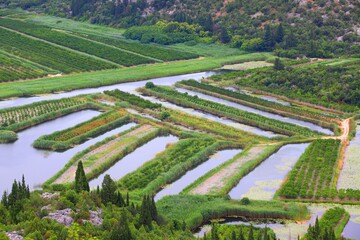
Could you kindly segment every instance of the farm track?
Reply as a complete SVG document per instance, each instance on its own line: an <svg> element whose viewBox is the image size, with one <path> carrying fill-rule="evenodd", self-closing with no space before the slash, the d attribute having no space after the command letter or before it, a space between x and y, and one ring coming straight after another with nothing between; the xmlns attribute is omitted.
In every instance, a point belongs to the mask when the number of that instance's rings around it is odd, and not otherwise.
<svg viewBox="0 0 360 240"><path fill-rule="evenodd" d="M133 140L125 141L129 138L133 138L139 139L148 134L158 129L150 125L144 125L126 134L116 138L103 145L102 145L86 154L75 162L72 166L67 169L61 176L54 181L54 184L69 183L74 181L78 162L81 161L85 162L84 170L86 174L89 173L106 161L111 157L121 152L127 147L133 143ZM87 166L86 162L92 157L97 154L102 155L93 163ZM123 142L120 146L116 146L121 142ZM110 148L111 150L110 152L106 153Z"/></svg>
<svg viewBox="0 0 360 240"><path fill-rule="evenodd" d="M245 155L241 156L232 163L226 167L222 169L207 179L189 193L194 194L203 194L201 195L209 194L213 192L217 192L223 188L225 186L227 179L236 174L239 169L240 169L242 165L258 156L261 153L266 149L266 145L259 145L250 149L248 153Z"/></svg>

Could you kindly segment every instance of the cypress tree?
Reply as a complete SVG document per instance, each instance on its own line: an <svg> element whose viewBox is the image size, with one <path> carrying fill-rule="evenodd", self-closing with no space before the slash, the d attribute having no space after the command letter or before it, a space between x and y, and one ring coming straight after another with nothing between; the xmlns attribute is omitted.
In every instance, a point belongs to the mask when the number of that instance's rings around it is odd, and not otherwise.
<svg viewBox="0 0 360 240"><path fill-rule="evenodd" d="M102 202L105 204L109 202L116 204L118 203L117 200L121 201L120 196L116 195L115 191L116 191L117 188L115 183L108 174L106 175L105 175L102 183L102 187L100 195L101 197ZM123 202L123 199L122 200Z"/></svg>
<svg viewBox="0 0 360 240"><path fill-rule="evenodd" d="M280 71L285 69L284 65L283 64L280 59L281 58L276 58L274 64L274 70Z"/></svg>
<svg viewBox="0 0 360 240"><path fill-rule="evenodd" d="M111 232L110 237L111 240L119 240L117 239L125 240L129 240L133 239L129 226L127 221L125 212L123 211L119 220L115 227Z"/></svg>
<svg viewBox="0 0 360 240"><path fill-rule="evenodd" d="M8 206L8 198L6 189L3 193L2 197L1 202L7 209Z"/></svg>
<svg viewBox="0 0 360 240"><path fill-rule="evenodd" d="M152 223L151 209L151 202L148 195L147 197L147 195L143 197L142 204L140 210L140 218L139 220L141 225L142 225L146 226L151 227Z"/></svg>
<svg viewBox="0 0 360 240"><path fill-rule="evenodd" d="M284 36L284 32L283 28L282 23L280 23L277 28L275 39L276 42L279 43L283 41Z"/></svg>
<svg viewBox="0 0 360 240"><path fill-rule="evenodd" d="M271 33L271 29L269 25L265 25L264 30L264 40L263 38L264 42L265 50L270 51L272 50L275 44L275 43L272 32Z"/></svg>
<svg viewBox="0 0 360 240"><path fill-rule="evenodd" d="M90 191L90 188L87 180L86 177L83 167L82 161L79 161L76 172L75 177L75 191L78 193L82 191Z"/></svg>
<svg viewBox="0 0 360 240"><path fill-rule="evenodd" d="M127 192L126 199L126 206L129 206L129 192Z"/></svg>
<svg viewBox="0 0 360 240"><path fill-rule="evenodd" d="M116 202L115 204L120 207L124 207L125 206L125 202L120 192L117 192L116 197Z"/></svg>
<svg viewBox="0 0 360 240"><path fill-rule="evenodd" d="M151 197L151 201L149 196L150 207L150 211L152 219L156 221L158 216L156 205L153 197Z"/></svg>
<svg viewBox="0 0 360 240"><path fill-rule="evenodd" d="M220 37L220 41L223 43L229 43L230 41L230 35L229 37L228 32L225 27L223 27L221 28Z"/></svg>

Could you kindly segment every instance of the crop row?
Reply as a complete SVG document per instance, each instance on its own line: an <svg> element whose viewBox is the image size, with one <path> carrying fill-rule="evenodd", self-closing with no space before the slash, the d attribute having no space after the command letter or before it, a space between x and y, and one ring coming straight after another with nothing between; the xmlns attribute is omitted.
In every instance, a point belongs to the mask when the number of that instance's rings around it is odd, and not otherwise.
<svg viewBox="0 0 360 240"><path fill-rule="evenodd" d="M319 134L314 132L307 128L284 122L268 118L252 113L248 112L235 108L222 104L202 99L196 96L191 96L185 93L181 93L172 89L167 87L156 86L152 88L144 88L140 90L146 94L151 94L165 99L174 103L182 106L189 107L197 109L214 114L232 119L239 122L253 126L287 135L315 136Z"/></svg>
<svg viewBox="0 0 360 240"><path fill-rule="evenodd" d="M154 62L155 61L135 54L123 51L123 50L95 42L59 31L53 30L47 27L30 23L25 22L16 20L6 19L0 18L0 25L18 31L52 42L66 47L93 55L125 66L129 66L141 64Z"/></svg>
<svg viewBox="0 0 360 240"><path fill-rule="evenodd" d="M79 124L73 127L47 135L41 137L34 142L33 146L41 149L64 150L69 149L73 145L82 143L91 138L95 137L113 129L129 122L130 118L128 115L124 116L125 112L121 113L117 111L112 111L103 114L87 121Z"/></svg>
<svg viewBox="0 0 360 240"><path fill-rule="evenodd" d="M136 171L127 175L118 182L121 189L128 189L129 191L138 190L142 190L151 194L153 194L160 190L161 187L179 177L188 169L194 167L206 159L207 156L214 152L212 150L208 155L206 150L215 144L214 140L206 138L190 138L181 140L175 145L168 148L154 159L146 163Z"/></svg>
<svg viewBox="0 0 360 240"><path fill-rule="evenodd" d="M80 99L72 98L63 98L65 99L47 101L43 101L17 107L2 109L0 111L0 121L1 127L8 127L14 124L20 123L42 115L46 114L71 107L83 104L86 102Z"/></svg>
<svg viewBox="0 0 360 240"><path fill-rule="evenodd" d="M337 194L334 184L335 178L340 140L328 139L319 139L312 142L298 161L290 173L289 173L287 182L285 183L280 191L280 195L287 198L306 198L310 199L317 198L315 199L324 198L334 198Z"/></svg>
<svg viewBox="0 0 360 240"><path fill-rule="evenodd" d="M311 119L317 123L319 120L327 122L332 121L329 117L320 113L300 108L296 108L291 106L287 106L274 102L268 101L264 99L246 94L229 90L211 85L207 84L204 84L194 80L186 80L176 83L180 86L183 87L202 91L208 94L214 95L219 94L231 98L231 100L237 100L242 104L261 109L262 110L282 115L289 116L295 115L305 117L305 119ZM291 113L289 114L285 114L283 113Z"/></svg>
<svg viewBox="0 0 360 240"><path fill-rule="evenodd" d="M38 67L33 65L27 64L17 59L13 58L10 57L0 52L0 82L13 81L13 80L24 79L28 79L46 76L49 73L44 70Z"/></svg>
<svg viewBox="0 0 360 240"><path fill-rule="evenodd" d="M197 129L201 130L228 138L232 138L245 144L249 144L250 142L259 141L266 141L267 138L252 134L230 126L213 121L203 118L198 117L179 111L171 109L166 109L166 112L170 114L170 115L166 120L183 126Z"/></svg>
<svg viewBox="0 0 360 240"><path fill-rule="evenodd" d="M181 60L195 58L200 57L196 54L187 52L183 52L163 47L158 46L151 44L144 44L133 42L129 42L122 40L103 37L104 36L87 35L86 38L92 39L96 41L100 42L120 48L147 56L165 61Z"/></svg>
<svg viewBox="0 0 360 240"><path fill-rule="evenodd" d="M125 92L124 92L117 89L116 90L110 91L105 91L104 93L108 95L116 98L122 101L125 101L131 104L132 105L138 106L142 108L156 109L161 107L161 104L155 103L135 95Z"/></svg>
<svg viewBox="0 0 360 240"><path fill-rule="evenodd" d="M1 49L12 54L50 68L58 70L64 73L87 71L116 68L116 65L99 60L55 46L51 44L30 38L20 34L5 29L0 27L0 49Z"/></svg>

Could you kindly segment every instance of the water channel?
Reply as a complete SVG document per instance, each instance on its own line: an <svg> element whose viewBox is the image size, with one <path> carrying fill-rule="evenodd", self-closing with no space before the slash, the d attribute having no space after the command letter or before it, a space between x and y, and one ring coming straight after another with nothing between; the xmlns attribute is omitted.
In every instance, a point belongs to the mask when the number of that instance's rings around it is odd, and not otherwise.
<svg viewBox="0 0 360 240"><path fill-rule="evenodd" d="M303 143L301 144L289 144L282 147L279 150L264 161L256 168L251 172L243 178L240 181L229 193L230 197L233 199L240 199L244 197L249 197L250 199L263 200L271 200L290 170L295 164L305 150L309 144L307 143Z"/></svg>
<svg viewBox="0 0 360 240"><path fill-rule="evenodd" d="M195 181L200 177L204 175L211 170L219 166L232 158L243 150L237 149L233 149L231 150L225 150L219 151L215 154L210 157L209 159L193 169L189 171L180 178L166 187L156 194L154 199L157 201L158 200L165 196L178 194L189 185Z"/></svg>
<svg viewBox="0 0 360 240"><path fill-rule="evenodd" d="M158 137L148 142L123 158L97 178L89 182L91 189L101 185L105 175L109 174L113 180L118 180L142 166L145 163L151 160L159 153L165 150L168 145L176 143L179 139L173 135L167 136Z"/></svg>

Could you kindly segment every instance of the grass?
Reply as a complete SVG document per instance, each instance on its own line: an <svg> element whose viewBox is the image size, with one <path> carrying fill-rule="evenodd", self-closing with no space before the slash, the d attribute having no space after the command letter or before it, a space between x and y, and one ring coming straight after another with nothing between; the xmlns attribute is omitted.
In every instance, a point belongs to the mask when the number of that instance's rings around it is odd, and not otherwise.
<svg viewBox="0 0 360 240"><path fill-rule="evenodd" d="M234 70L238 71L245 70L254 69L264 67L273 66L273 64L265 61L250 61L252 62L247 62L238 64L228 65L223 66L222 69L227 70Z"/></svg>
<svg viewBox="0 0 360 240"><path fill-rule="evenodd" d="M96 24L91 24L86 22L82 22L69 19L52 16L44 15L39 15L36 17L32 17L25 20L26 21L43 25L53 28L61 29L67 31L88 34L94 34L96 35L123 38L122 35L126 29L112 28L107 26L103 26Z"/></svg>
<svg viewBox="0 0 360 240"><path fill-rule="evenodd" d="M0 85L0 99L3 99L13 97L18 97L62 91L68 91L78 89L108 85L125 82L137 81L141 80L182 74L205 71L221 67L222 65L240 62L249 61L261 57L265 59L272 57L271 53L252 53L240 55L217 58L211 58L187 60L168 63L162 63L145 65L128 68L111 70L107 70L88 73L77 74L73 74L60 77L45 78L34 80L29 80L25 82L17 82L5 83Z"/></svg>
<svg viewBox="0 0 360 240"><path fill-rule="evenodd" d="M286 219L303 220L308 218L309 214L307 208L303 205L292 203L291 204L275 201L252 201L247 205L243 205L239 202L241 201L229 200L217 197L184 195L178 195L174 196L168 196L161 199L157 203L158 212L165 217L166 220L176 220L180 221L184 220L189 228L195 229L205 222L215 218L219 218L229 216L241 216L249 218L255 218L259 219L263 218L280 219Z"/></svg>

